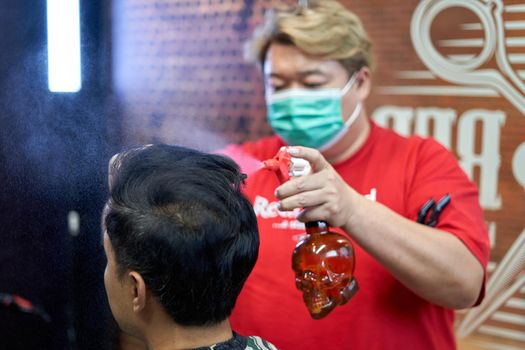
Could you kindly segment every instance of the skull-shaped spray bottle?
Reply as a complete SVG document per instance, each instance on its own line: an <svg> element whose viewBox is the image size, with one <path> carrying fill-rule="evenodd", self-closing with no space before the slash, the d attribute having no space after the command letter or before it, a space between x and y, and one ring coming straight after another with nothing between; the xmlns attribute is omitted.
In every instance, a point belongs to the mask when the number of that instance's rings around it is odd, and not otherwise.
<svg viewBox="0 0 525 350"><path fill-rule="evenodd" d="M329 230L328 222L322 221L312 221L305 224L307 236L297 244L292 257L292 267L296 276L296 287L303 292L303 299L313 319L320 319L326 316L339 305L346 304L355 294L358 290L358 285L354 276L355 260L353 245L346 236ZM281 183L288 181L291 176L303 176L308 174L311 169L309 163L303 159L291 157L284 146L274 158L267 160L263 162L264 168L275 172Z"/></svg>

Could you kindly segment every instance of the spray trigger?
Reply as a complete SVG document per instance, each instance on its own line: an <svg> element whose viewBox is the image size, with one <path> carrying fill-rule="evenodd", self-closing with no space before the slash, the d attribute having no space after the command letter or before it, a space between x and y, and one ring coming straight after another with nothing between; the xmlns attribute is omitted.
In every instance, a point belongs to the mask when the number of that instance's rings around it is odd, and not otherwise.
<svg viewBox="0 0 525 350"><path fill-rule="evenodd" d="M291 159L291 163L289 175L293 177L301 176L305 176L311 173L311 168L310 164L307 160L300 158L296 158L292 157Z"/></svg>
<svg viewBox="0 0 525 350"><path fill-rule="evenodd" d="M263 162L263 168L275 172L280 182L283 183L287 181L292 177L308 175L311 171L311 167L308 161L300 158L291 157L289 153L287 152L286 147L282 147L279 151L274 157Z"/></svg>

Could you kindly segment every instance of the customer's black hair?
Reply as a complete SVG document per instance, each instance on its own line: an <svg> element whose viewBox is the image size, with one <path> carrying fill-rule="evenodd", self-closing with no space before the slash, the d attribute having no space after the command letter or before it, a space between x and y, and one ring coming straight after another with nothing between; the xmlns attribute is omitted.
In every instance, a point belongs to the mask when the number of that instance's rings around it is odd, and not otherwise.
<svg viewBox="0 0 525 350"><path fill-rule="evenodd" d="M178 146L152 145L126 151L115 156L110 165L110 195L103 214L103 224L115 253L120 278L129 270L135 270L144 278L146 285L176 323L188 326L201 326L214 324L223 321L230 315L243 284L252 270L257 258L259 241L256 218L252 207L241 191L244 176L235 162L224 156L209 154Z"/></svg>

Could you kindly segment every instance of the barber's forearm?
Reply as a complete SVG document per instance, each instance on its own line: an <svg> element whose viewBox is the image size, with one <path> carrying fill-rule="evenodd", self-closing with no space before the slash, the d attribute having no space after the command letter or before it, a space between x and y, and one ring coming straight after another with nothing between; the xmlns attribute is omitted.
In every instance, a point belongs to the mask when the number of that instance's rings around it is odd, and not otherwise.
<svg viewBox="0 0 525 350"><path fill-rule="evenodd" d="M359 245L380 262L402 283L421 297L434 303L446 307L456 309L468 307L474 304L478 296L483 277L483 270L482 266L462 242L456 237L443 231L418 224L399 215L379 203L372 202L361 196L355 196L353 208L356 208L343 228Z"/></svg>

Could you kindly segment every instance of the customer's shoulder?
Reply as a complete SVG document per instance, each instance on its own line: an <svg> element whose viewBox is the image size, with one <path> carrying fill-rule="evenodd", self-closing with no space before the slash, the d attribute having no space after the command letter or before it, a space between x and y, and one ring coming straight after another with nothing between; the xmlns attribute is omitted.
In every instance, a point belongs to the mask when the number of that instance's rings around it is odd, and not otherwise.
<svg viewBox="0 0 525 350"><path fill-rule="evenodd" d="M246 350L277 350L277 349L274 345L258 336L248 336L247 339L247 343Z"/></svg>

